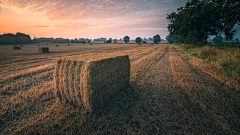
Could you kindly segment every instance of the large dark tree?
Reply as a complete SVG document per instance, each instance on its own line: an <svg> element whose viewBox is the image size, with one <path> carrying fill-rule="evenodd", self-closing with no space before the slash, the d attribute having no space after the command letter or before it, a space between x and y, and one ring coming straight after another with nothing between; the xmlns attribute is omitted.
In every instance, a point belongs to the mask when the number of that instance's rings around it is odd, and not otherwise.
<svg viewBox="0 0 240 135"><path fill-rule="evenodd" d="M171 22L168 26L168 31L170 32L170 36L177 35L183 39L185 43L192 44L196 44L200 42L206 41L209 35L217 35L223 32L225 35L227 40L232 39L236 31L232 30L235 24L239 24L239 16L240 12L239 8L240 6L238 1L234 0L231 1L227 0L202 0L204 1L196 0L192 0L191 2L187 2L185 6L177 9L177 12L173 12L167 15L168 22ZM230 12L234 15L229 15Z"/></svg>
<svg viewBox="0 0 240 135"><path fill-rule="evenodd" d="M155 35L153 38L153 42L156 43L161 42L161 37L159 35Z"/></svg>
<svg viewBox="0 0 240 135"><path fill-rule="evenodd" d="M122 39L126 42L124 43L128 43L130 39L130 37L128 36L126 36Z"/></svg>
<svg viewBox="0 0 240 135"><path fill-rule="evenodd" d="M136 43L141 43L142 41L143 40L139 37L138 36L135 40Z"/></svg>

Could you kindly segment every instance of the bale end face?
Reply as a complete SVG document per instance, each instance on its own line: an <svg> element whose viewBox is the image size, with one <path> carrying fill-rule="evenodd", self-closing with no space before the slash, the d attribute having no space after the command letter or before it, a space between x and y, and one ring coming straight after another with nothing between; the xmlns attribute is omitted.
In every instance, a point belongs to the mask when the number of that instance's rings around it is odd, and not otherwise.
<svg viewBox="0 0 240 135"><path fill-rule="evenodd" d="M47 47L39 47L39 52L42 53L49 53L49 48Z"/></svg>
<svg viewBox="0 0 240 135"><path fill-rule="evenodd" d="M55 88L55 95L62 100L64 100L69 103L73 103L85 108L87 110L94 112L103 106L107 106L107 102L119 91L125 88L129 85L130 75L130 62L128 56L118 56L115 54L85 54L77 57L70 57L59 59L57 62L54 74Z"/></svg>

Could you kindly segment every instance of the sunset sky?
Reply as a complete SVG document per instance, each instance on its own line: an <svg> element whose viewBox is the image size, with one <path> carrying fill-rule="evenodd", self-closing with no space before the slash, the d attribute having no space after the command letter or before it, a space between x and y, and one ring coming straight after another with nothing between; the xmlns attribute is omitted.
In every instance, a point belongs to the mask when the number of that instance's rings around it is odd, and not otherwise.
<svg viewBox="0 0 240 135"><path fill-rule="evenodd" d="M0 0L0 34L21 32L29 35L33 38L48 37L59 38L57 37L68 38L90 38L90 39L103 37L110 38L122 38L127 35L132 39L134 39L139 36L148 38L158 34L164 39L168 34L167 27L168 23L166 18L167 14L177 10L177 8L185 5L188 0ZM234 28L238 30L235 36L236 37L240 38L240 27L238 26Z"/></svg>

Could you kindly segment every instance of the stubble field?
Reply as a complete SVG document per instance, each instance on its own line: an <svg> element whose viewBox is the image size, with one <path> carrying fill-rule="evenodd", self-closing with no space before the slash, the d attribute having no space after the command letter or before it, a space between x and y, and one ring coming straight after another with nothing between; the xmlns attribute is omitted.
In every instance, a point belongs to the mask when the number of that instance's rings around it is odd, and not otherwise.
<svg viewBox="0 0 240 135"><path fill-rule="evenodd" d="M50 53L37 53L39 46L33 45L26 45L20 50L12 50L12 46L4 46L1 48L0 61L0 134L193 134L240 134L240 98L239 86L230 84L228 80L207 67L209 65L200 59L190 55L184 54L180 48L171 44L166 44L162 43L153 45L147 44L140 45L132 44L102 44L86 45L72 44L69 46L62 44L56 48L54 43L48 45ZM67 104L60 104L56 102L56 98L54 94L54 88L53 73L57 59L62 57L90 53L101 53L99 52L124 54L129 55L131 67L130 68L130 87L123 90L113 97L107 108L99 111L100 113L89 114L80 108L75 108Z"/></svg>

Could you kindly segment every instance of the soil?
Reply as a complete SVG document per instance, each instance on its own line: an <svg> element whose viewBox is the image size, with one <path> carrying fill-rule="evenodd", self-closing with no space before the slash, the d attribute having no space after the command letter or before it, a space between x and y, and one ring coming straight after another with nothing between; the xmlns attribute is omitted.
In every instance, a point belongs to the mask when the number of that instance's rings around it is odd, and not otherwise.
<svg viewBox="0 0 240 135"><path fill-rule="evenodd" d="M187 59L178 47L171 44L145 45L140 46L136 45L130 46L98 48L85 49L81 51L60 52L45 54L17 54L13 56L2 56L0 69L1 73L0 88L0 106L0 134L102 134L240 134L240 96L239 87L229 86L227 81L224 83L219 79L206 72L190 62L191 56ZM56 102L56 98L53 93L54 89L54 84L52 74L55 68L54 66L57 59L61 57L77 55L92 52L99 52L128 54L130 58L131 69L130 82L130 86L120 92L112 98L108 105L98 112L90 114L78 107L72 106L66 103L61 104Z"/></svg>

